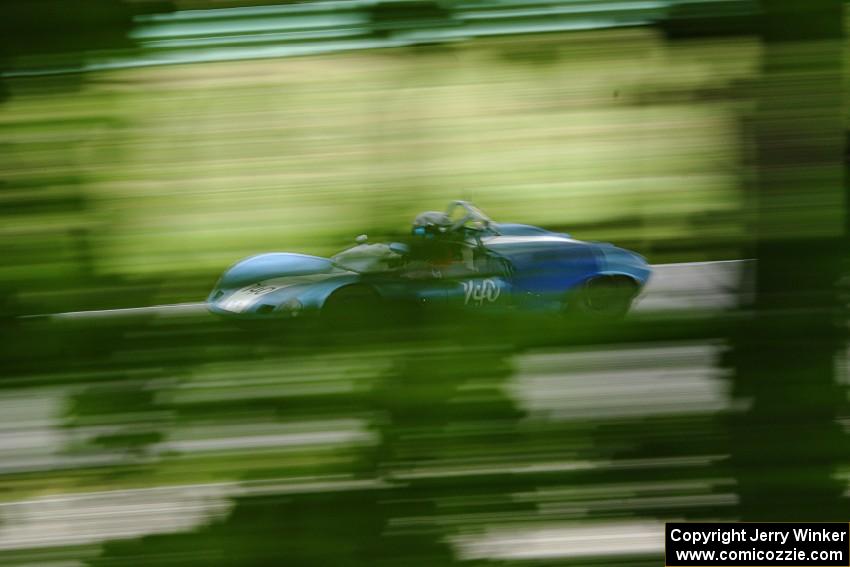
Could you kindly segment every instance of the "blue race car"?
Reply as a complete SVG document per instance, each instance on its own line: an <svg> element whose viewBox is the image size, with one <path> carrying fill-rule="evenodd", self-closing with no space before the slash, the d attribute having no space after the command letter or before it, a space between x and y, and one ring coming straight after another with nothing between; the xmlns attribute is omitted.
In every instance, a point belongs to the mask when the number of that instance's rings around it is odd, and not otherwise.
<svg viewBox="0 0 850 567"><path fill-rule="evenodd" d="M418 215L407 242L369 243L365 234L356 238L356 245L329 258L293 253L270 253L253 256L236 263L222 275L207 299L210 312L235 320L321 320L332 324L358 322L383 314L425 310L460 309L492 314L520 310L580 315L607 319L623 317L650 276L650 268L642 255L605 243L584 242L531 225L495 223L470 202L454 201L446 213L431 211Z"/></svg>

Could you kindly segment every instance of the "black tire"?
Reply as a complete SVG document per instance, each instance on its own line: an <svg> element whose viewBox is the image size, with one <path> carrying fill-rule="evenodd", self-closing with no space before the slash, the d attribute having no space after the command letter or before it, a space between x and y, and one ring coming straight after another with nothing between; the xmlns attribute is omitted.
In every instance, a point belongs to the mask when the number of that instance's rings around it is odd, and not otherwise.
<svg viewBox="0 0 850 567"><path fill-rule="evenodd" d="M366 328L375 328L382 320L383 306L379 296L370 288L359 285L350 285L342 288L334 292L326 301L322 311L322 318L325 324L330 330L351 331Z"/></svg>
<svg viewBox="0 0 850 567"><path fill-rule="evenodd" d="M618 276L607 276L589 279L578 288L569 293L565 301L565 311L567 315L598 320L615 320L624 317L629 310L638 290L637 284L628 277Z"/></svg>

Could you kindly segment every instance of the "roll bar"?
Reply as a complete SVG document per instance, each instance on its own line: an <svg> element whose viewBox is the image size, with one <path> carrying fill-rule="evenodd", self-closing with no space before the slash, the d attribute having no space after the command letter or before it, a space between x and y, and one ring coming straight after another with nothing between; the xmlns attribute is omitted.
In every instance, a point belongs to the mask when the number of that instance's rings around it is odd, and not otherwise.
<svg viewBox="0 0 850 567"><path fill-rule="evenodd" d="M447 209L446 214L450 217L456 208L459 207L465 211L465 215L452 225L451 230L457 230L464 226L468 221L473 221L482 223L486 229L494 230L491 226L492 220L482 211L474 205L466 201L458 200L451 202Z"/></svg>

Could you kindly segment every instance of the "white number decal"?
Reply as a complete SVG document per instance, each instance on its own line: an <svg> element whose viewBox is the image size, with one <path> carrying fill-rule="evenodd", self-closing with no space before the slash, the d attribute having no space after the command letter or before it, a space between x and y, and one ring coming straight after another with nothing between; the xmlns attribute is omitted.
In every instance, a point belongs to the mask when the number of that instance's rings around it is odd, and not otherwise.
<svg viewBox="0 0 850 567"><path fill-rule="evenodd" d="M494 302L499 298L501 291L497 281L493 279L486 279L482 280L474 280L462 282L464 293L464 304L467 305L471 304L477 306L481 306L485 300L490 303Z"/></svg>
<svg viewBox="0 0 850 567"><path fill-rule="evenodd" d="M260 296L275 290L280 286L263 285L258 283L251 286L242 290L244 293L249 295Z"/></svg>

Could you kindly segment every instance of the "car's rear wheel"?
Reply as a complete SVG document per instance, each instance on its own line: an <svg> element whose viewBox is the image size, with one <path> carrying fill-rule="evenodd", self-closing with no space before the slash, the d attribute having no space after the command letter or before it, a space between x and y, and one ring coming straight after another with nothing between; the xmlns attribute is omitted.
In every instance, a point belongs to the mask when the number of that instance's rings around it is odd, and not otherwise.
<svg viewBox="0 0 850 567"><path fill-rule="evenodd" d="M618 319L624 316L629 310L638 290L637 284L628 277L620 276L596 277L585 282L577 289L568 294L565 303L565 310L568 315L573 315L596 319Z"/></svg>
<svg viewBox="0 0 850 567"><path fill-rule="evenodd" d="M379 324L382 319L382 303L379 296L370 288L358 285L343 287L332 294L326 301L322 311L322 318L330 330L339 330L346 331L364 328L372 328Z"/></svg>

